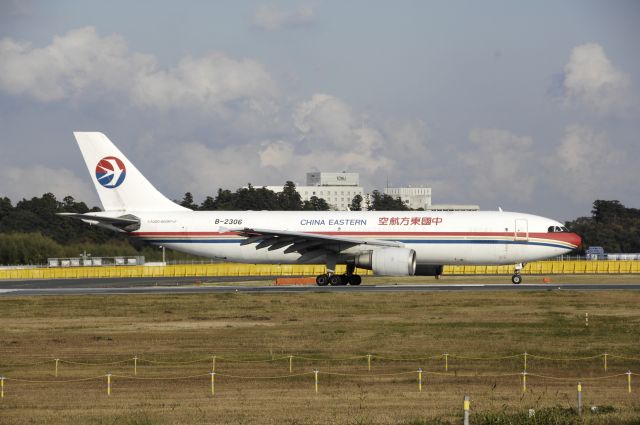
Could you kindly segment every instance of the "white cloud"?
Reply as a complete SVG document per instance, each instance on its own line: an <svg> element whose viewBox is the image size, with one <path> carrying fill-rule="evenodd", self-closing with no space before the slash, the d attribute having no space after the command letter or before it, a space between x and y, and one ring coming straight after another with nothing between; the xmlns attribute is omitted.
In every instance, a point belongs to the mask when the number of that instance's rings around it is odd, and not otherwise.
<svg viewBox="0 0 640 425"><path fill-rule="evenodd" d="M45 193L51 192L60 200L69 195L80 201L84 201L91 207L98 204L96 193L92 187L88 178L80 178L71 171L64 168L52 168L41 165L35 165L26 167L0 167L0 179L3 183L3 196L9 197L14 203L23 198L38 197Z"/></svg>
<svg viewBox="0 0 640 425"><path fill-rule="evenodd" d="M180 143L179 147L167 147L166 161L171 163L161 168L172 171L169 177L171 189L180 193L188 189L200 197L213 193L215 187L236 188L249 182L257 186L268 185L280 185L289 179L304 185L306 173L314 170L359 172L364 183L373 175L380 172L387 173L392 172L395 162L393 147L378 128L363 127L356 113L341 100L328 95L316 94L296 106L290 119L292 126L291 132L280 139L262 141L256 148L256 142L245 140L219 147L210 146L202 142Z"/></svg>
<svg viewBox="0 0 640 425"><path fill-rule="evenodd" d="M315 18L315 11L313 6L309 4L304 4L292 10L285 10L272 5L262 5L255 9L252 15L251 20L252 24L259 28L270 31L285 28L290 28L311 25Z"/></svg>
<svg viewBox="0 0 640 425"><path fill-rule="evenodd" d="M212 53L199 58L188 57L181 60L176 67L166 71L158 70L139 74L134 83L131 95L134 102L143 107L154 109L168 109L190 107L202 107L215 108L223 105L228 102L243 100L253 100L271 97L275 92L275 86L269 75L261 64L255 60L247 59L238 60L227 56L221 53ZM255 106L250 102L250 106Z"/></svg>
<svg viewBox="0 0 640 425"><path fill-rule="evenodd" d="M263 167L284 167L294 162L293 159L294 150L293 146L289 143L280 140L275 142L266 142L259 153L260 163Z"/></svg>
<svg viewBox="0 0 640 425"><path fill-rule="evenodd" d="M576 104L585 106L598 114L607 114L618 110L628 103L627 94L631 84L630 76L616 69L605 53L604 49L597 43L588 43L576 47L572 50L569 61L565 66L564 73L564 81L565 103L570 104Z"/></svg>
<svg viewBox="0 0 640 425"><path fill-rule="evenodd" d="M185 57L173 68L160 69L154 56L130 51L126 42L122 37L115 35L104 37L99 36L92 26L70 31L62 36L56 36L50 44L42 48L35 48L28 43L18 42L8 38L0 40L0 90L19 96L25 95L42 102L57 101L85 96L93 97L97 94L122 98L139 107L160 111L185 108L223 113L222 108L231 103L244 103L246 108L258 111L267 104L276 91L274 82L261 63L250 59L236 59L219 52L210 53L199 58Z"/></svg>
<svg viewBox="0 0 640 425"><path fill-rule="evenodd" d="M258 152L251 145L233 145L219 148L211 147L199 142L183 143L166 150L167 155L160 160L168 162L163 168L168 172L161 177L170 179L165 183L172 189L172 193L183 193L190 190L198 199L206 195L215 195L215 189L219 187L233 190L248 183L253 183L257 185L268 184L261 181L256 181L256 177L261 178L265 177L263 170L255 165L260 163Z"/></svg>
<svg viewBox="0 0 640 425"><path fill-rule="evenodd" d="M324 94L314 94L309 100L300 102L293 112L293 122L297 131L298 144L312 152L302 161L309 163L309 167L324 168L331 166L333 170L360 170L371 174L377 170L390 169L394 163L393 159L385 156L383 152L388 142L379 129L372 127L364 127L358 115L343 101L335 97Z"/></svg>
<svg viewBox="0 0 640 425"><path fill-rule="evenodd" d="M356 124L351 108L346 103L335 97L324 94L314 94L310 99L299 103L295 109L293 115L294 126L303 136L310 137L323 138L334 145L338 146L351 141L352 131Z"/></svg>
<svg viewBox="0 0 640 425"><path fill-rule="evenodd" d="M578 201L590 201L611 191L619 184L624 184L624 180L630 178L627 174L620 171L627 169L630 165L624 156L623 152L615 148L604 132L599 132L588 126L574 124L566 127L563 137L550 162L551 169L549 174L564 194Z"/></svg>
<svg viewBox="0 0 640 425"><path fill-rule="evenodd" d="M531 167L536 167L533 162L534 156L532 151L533 141L531 137L517 135L505 130L497 129L478 128L472 130L468 137L472 144L472 148L458 154L460 162L468 167L472 178L470 184L474 190L481 192L473 199L484 198L522 200L529 200L533 193L536 181L535 173L531 172Z"/></svg>

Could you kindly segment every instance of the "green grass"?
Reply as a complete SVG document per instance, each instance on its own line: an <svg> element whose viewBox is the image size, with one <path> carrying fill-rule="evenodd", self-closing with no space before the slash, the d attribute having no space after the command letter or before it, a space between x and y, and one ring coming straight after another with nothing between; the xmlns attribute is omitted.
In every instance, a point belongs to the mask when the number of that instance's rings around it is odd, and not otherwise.
<svg viewBox="0 0 640 425"><path fill-rule="evenodd" d="M526 352L546 357L573 358L607 353L640 359L640 293L632 291L551 291L518 293L478 292L388 293L342 293L154 295L0 298L0 374L10 377L46 381L41 383L5 382L5 398L0 401L0 423L9 425L37 423L60 424L339 424L404 425L461 423L463 394L472 396L472 424L637 424L640 417L640 381L634 375L633 394L626 394L626 377L583 381L585 406L610 406L579 418L573 412L577 379L605 376L601 358L583 361L528 359L529 373L566 379L552 380L529 376L527 393L521 391L522 358L497 360L493 358ZM137 368L140 378L181 377L204 374L201 378L178 380L136 380L114 377L112 397L107 397L105 379L74 383L54 383L52 357L82 362L99 363L131 358L136 355L141 359L177 362L204 359L190 364L153 364L141 360ZM81 365L61 363L59 379L72 379L105 374L132 375L132 365ZM263 377L288 375L288 359L263 363L237 362L277 358L291 354L319 359L315 361L295 358L293 374L321 370L318 395L314 393L313 374L281 379L240 379L227 376ZM608 375L640 370L640 361L610 357ZM424 392L418 393L416 375L371 376L415 371L419 366L426 371ZM217 357L216 395L211 398L207 373L214 353ZM366 356L347 361L328 361L336 358L363 356L372 352L372 373L367 372ZM410 360L450 352L449 372L445 374L443 358ZM31 367L12 367L7 364L43 361L48 363ZM535 408L535 419L529 419L527 411ZM585 327L584 314L589 312L589 328ZM380 357L406 358L402 361L385 360ZM327 375L323 371L356 376ZM455 356L482 358L476 361Z"/></svg>

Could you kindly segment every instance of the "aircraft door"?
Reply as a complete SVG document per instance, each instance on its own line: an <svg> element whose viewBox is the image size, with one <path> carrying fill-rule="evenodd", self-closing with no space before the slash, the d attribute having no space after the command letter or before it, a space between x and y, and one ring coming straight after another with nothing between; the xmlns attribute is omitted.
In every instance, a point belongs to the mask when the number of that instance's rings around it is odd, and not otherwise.
<svg viewBox="0 0 640 425"><path fill-rule="evenodd" d="M514 236L514 240L519 241L529 241L528 223L528 219L515 219Z"/></svg>

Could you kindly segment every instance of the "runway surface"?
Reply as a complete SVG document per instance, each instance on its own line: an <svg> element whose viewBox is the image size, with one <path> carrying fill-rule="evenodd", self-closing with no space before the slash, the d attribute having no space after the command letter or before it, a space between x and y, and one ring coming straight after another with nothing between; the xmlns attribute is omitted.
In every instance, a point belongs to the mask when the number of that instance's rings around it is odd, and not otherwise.
<svg viewBox="0 0 640 425"><path fill-rule="evenodd" d="M94 279L42 280L0 282L0 296L84 295L131 294L193 294L238 292L243 293L337 292L341 293L400 292L475 291L563 291L640 290L640 283L582 284L578 283L566 284L457 284L453 283L429 284L396 284L349 286L333 286L319 287L314 285L294 286L281 286L253 284L238 284L239 277L219 278L206 278L206 284L201 284L199 278L189 277L187 278L140 278ZM258 278L250 277L250 281L272 280L272 277Z"/></svg>

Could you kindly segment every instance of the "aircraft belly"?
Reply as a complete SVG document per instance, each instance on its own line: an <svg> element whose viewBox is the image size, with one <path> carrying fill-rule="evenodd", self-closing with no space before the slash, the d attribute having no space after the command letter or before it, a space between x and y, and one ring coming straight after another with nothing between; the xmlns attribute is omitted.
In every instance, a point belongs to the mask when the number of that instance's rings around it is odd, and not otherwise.
<svg viewBox="0 0 640 425"><path fill-rule="evenodd" d="M407 244L407 247L415 250L417 255L417 262L423 264L442 264L446 265L467 264L512 264L539 260L564 254L568 251L562 248L543 246L523 243L517 244L509 243L498 243L484 244L480 243L422 244Z"/></svg>

